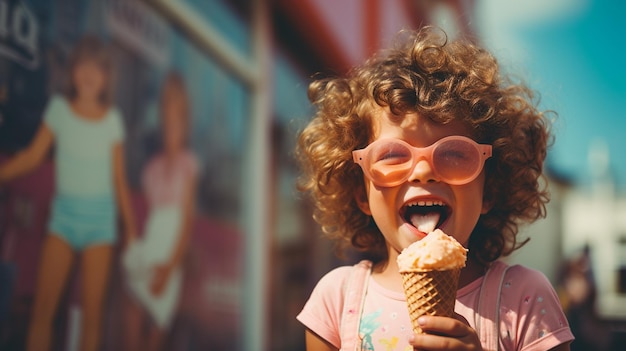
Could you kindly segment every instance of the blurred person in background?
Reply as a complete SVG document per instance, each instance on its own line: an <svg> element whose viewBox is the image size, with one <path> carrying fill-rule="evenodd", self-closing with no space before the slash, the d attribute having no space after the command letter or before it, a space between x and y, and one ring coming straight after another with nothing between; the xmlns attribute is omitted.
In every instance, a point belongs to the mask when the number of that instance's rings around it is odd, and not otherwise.
<svg viewBox="0 0 626 351"><path fill-rule="evenodd" d="M198 162L187 141L190 115L190 103L183 78L178 74L173 72L168 74L163 85L161 96L160 114L162 142L162 150L151 158L143 172L142 181L143 191L147 199L149 209L147 222L143 236L127 248L123 255L123 261L129 306L126 310L126 350L163 350L164 339L175 315L181 291L183 275L181 268L191 235L195 209L195 197L198 169Z"/></svg>
<svg viewBox="0 0 626 351"><path fill-rule="evenodd" d="M27 351L48 351L52 343L52 325L62 293L67 284L69 273L77 255L81 258L82 272L82 331L79 350L88 351L97 350L101 342L103 307L109 281L112 253L117 234L117 211L121 211L127 243L135 239L135 225L126 178L124 150L124 128L122 115L111 103L112 61L108 49L98 37L84 36L77 44L70 59L68 90L64 96L56 95L51 97L44 113L43 121L30 145L0 167L0 185L34 169L43 161L54 143L55 147L55 191L49 223L49 234L45 239L42 250L27 343Z"/></svg>
<svg viewBox="0 0 626 351"><path fill-rule="evenodd" d="M571 346L571 351L584 351L588 350L601 351L607 351L611 349L612 338L608 324L600 320L595 308L597 293L595 280L591 264L591 247L587 245L579 254L564 262L560 274L558 291L573 333L576 337Z"/></svg>

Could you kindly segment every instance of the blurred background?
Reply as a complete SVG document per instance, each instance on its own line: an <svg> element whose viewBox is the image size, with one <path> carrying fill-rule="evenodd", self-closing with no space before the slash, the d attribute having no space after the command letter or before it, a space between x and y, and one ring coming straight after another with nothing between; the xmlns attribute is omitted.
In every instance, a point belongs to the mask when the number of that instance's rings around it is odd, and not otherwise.
<svg viewBox="0 0 626 351"><path fill-rule="evenodd" d="M532 240L506 260L541 270L556 287L576 338L571 350L619 350L626 342L626 15L626 4L617 0L501 0L257 0L0 0L0 165L30 144L50 97L63 91L69 79L68 60L73 47L84 35L99 35L109 46L114 62L113 103L123 115L127 177L141 236L148 211L140 177L149 160L162 148L159 114L162 82L170 70L179 72L185 83L190 105L188 145L198 159L198 180L191 240L184 259L182 293L165 341L167 350L304 350L304 329L295 319L318 279L335 266L352 263L349 259L339 260L311 217L311 204L294 189L298 171L293 156L296 134L313 115L305 91L314 74L340 75L389 43L398 30L432 24L444 28L451 37L468 36L493 51L506 72L535 89L541 109L556 111L553 127L555 140L548 157L546 170L551 196L547 218L523 228L521 235ZM23 350L30 318L41 246L46 234L54 188L54 151L35 170L0 187L0 350ZM73 268L54 320L54 350L76 350L81 328L81 264ZM120 261L122 240L118 240L106 302L103 350L124 349L124 280Z"/></svg>

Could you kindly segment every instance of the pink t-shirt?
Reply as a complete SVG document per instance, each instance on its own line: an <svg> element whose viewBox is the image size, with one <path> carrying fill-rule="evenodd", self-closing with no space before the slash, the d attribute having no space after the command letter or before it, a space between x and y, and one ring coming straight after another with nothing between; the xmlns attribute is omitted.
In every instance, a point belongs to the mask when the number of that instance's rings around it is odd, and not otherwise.
<svg viewBox="0 0 626 351"><path fill-rule="evenodd" d="M143 173L142 185L147 197L149 205L152 208L169 205L183 206L185 188L190 179L196 175L198 171L198 164L195 156L189 151L183 151L174 158L169 160L162 154L157 155L150 160Z"/></svg>
<svg viewBox="0 0 626 351"><path fill-rule="evenodd" d="M551 285L542 273L525 267L516 265L508 269L503 282L500 309L500 350L544 351L574 339L570 330L559 301ZM412 351L407 338L413 333L403 292L391 291L381 286L374 279L370 279L359 326L362 350L400 350ZM339 349L341 314L344 302L344 289L353 267L340 267L330 272L319 281L310 298L297 318L301 323ZM479 316L476 312L481 286L483 279L479 279L458 290L455 311L466 318L474 329Z"/></svg>

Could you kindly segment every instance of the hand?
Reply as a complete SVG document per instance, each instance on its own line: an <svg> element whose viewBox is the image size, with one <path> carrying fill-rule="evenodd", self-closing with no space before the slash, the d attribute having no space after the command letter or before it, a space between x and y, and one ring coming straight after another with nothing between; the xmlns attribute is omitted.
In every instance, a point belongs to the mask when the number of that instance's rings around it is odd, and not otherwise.
<svg viewBox="0 0 626 351"><path fill-rule="evenodd" d="M482 351L482 347L478 336L475 330L471 328L465 319L461 316L457 314L455 318L432 316L423 316L418 319L418 322L426 334L415 334L409 339L409 343L414 346L415 350L429 351L448 350L457 350Z"/></svg>
<svg viewBox="0 0 626 351"><path fill-rule="evenodd" d="M157 297L162 294L173 270L173 266L169 264L163 264L157 265L154 269L154 274L152 280L150 284L150 290L153 296Z"/></svg>

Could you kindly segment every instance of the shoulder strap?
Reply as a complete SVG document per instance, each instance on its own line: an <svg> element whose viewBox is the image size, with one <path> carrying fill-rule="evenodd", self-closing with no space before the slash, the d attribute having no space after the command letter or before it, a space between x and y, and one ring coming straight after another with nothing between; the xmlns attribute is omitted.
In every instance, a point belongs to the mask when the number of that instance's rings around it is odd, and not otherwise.
<svg viewBox="0 0 626 351"><path fill-rule="evenodd" d="M479 299L476 324L477 332L484 347L485 351L499 351L499 313L501 293L504 276L509 266L499 261L495 261L487 272L482 282Z"/></svg>
<svg viewBox="0 0 626 351"><path fill-rule="evenodd" d="M347 284L344 297L344 303L340 327L341 351L356 351L360 345L359 340L359 325L369 278L371 272L372 262L367 260L363 260L354 266Z"/></svg>

